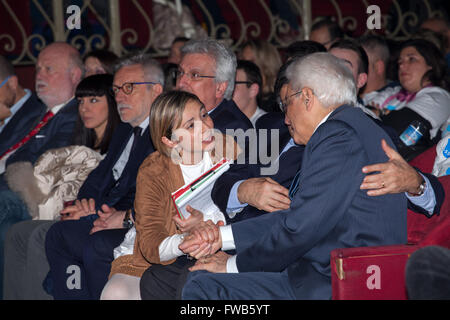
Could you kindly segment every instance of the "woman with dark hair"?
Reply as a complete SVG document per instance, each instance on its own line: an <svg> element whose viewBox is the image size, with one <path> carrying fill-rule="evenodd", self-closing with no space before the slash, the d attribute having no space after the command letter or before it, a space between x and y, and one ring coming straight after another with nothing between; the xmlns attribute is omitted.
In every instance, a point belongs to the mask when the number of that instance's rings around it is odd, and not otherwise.
<svg viewBox="0 0 450 320"><path fill-rule="evenodd" d="M98 151L102 154L106 153L114 130L120 120L117 110L116 102L111 92L111 88L113 80L113 76L109 74L100 74L85 78L76 88L75 96L78 100L79 104L79 115L74 137L74 145L83 145ZM92 112L103 113L103 117L97 118L92 116ZM89 106L92 106L94 109L90 111ZM97 108L100 104L103 108Z"/></svg>
<svg viewBox="0 0 450 320"><path fill-rule="evenodd" d="M414 149L413 157L439 140L441 128L450 115L450 95L448 91L450 87L450 81L444 57L438 48L432 43L423 39L414 39L407 41L401 45L398 61L398 77L401 85L381 91L374 101L374 106L380 109L382 122L395 129L403 142L401 153L404 156L410 153L411 149ZM417 121L421 123L422 136L418 142L413 139L408 140L411 136L402 135L413 122L416 127Z"/></svg>

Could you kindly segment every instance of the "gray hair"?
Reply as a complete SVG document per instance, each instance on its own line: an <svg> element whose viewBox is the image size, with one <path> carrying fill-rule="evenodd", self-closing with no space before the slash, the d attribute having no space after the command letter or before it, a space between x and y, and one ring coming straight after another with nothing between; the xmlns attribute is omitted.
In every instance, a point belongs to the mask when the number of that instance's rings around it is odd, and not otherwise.
<svg viewBox="0 0 450 320"><path fill-rule="evenodd" d="M339 59L328 53L321 52L311 54L297 59L290 65L286 71L286 76L293 90L298 91L305 87L312 89L315 95L325 108L347 104L356 105L356 87L353 76L349 68Z"/></svg>
<svg viewBox="0 0 450 320"><path fill-rule="evenodd" d="M15 75L15 71L13 66L11 62L7 59L4 57L0 55L0 81L2 81L8 77L9 76L11 76Z"/></svg>
<svg viewBox="0 0 450 320"><path fill-rule="evenodd" d="M152 58L149 54L141 53L137 53L125 56L118 61L114 67L114 72L116 72L123 67L128 66L135 65L137 64L142 66L144 73L144 80L146 81L159 83L164 87L165 76L162 68L159 62Z"/></svg>
<svg viewBox="0 0 450 320"><path fill-rule="evenodd" d="M181 53L182 57L187 54L206 54L214 59L216 66L215 77L216 75L215 81L220 83L223 82L228 82L227 88L224 94L224 98L229 100L232 99L232 95L234 90L237 61L235 54L227 47L216 40L210 39L204 39L202 40L189 40L181 49Z"/></svg>

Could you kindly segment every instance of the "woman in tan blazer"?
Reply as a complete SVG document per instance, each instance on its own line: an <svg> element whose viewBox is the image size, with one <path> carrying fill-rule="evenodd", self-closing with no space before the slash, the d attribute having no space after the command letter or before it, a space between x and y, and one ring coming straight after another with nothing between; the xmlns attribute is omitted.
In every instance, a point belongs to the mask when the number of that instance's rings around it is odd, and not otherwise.
<svg viewBox="0 0 450 320"><path fill-rule="evenodd" d="M140 167L137 178L135 202L135 226L136 234L132 254L123 255L115 259L112 264L110 279L103 290L101 299L140 299L139 282L141 275L152 264L170 265L184 254L177 248L185 233L191 231L203 222L204 216L193 214L186 220L181 220L178 216L170 194L197 178L226 156L233 161L237 157L238 147L233 138L223 135L214 129L213 122L202 103L195 95L180 91L170 91L159 96L153 104L150 113L150 133L156 151L146 158ZM218 208L211 220L215 223L226 220ZM209 248L205 247L198 250L206 252Z"/></svg>

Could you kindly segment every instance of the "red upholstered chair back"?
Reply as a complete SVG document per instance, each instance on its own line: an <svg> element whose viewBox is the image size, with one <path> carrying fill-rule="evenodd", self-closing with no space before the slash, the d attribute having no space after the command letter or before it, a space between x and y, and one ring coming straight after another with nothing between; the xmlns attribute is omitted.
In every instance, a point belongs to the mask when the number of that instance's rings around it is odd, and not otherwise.
<svg viewBox="0 0 450 320"><path fill-rule="evenodd" d="M440 245L450 248L450 176L443 176L438 178L442 185L443 185L446 196L439 216L433 216L430 218L422 214L418 214L412 211L408 210L407 222L408 224L408 243L417 244L421 246L428 245ZM436 155L436 148L432 147L411 161L410 164L416 167L426 173L431 173Z"/></svg>

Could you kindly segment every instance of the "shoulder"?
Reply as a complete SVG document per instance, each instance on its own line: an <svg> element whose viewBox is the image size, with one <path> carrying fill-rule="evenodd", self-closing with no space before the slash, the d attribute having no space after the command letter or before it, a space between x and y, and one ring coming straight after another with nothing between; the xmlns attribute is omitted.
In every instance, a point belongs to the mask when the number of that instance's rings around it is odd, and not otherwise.
<svg viewBox="0 0 450 320"><path fill-rule="evenodd" d="M426 97L430 97L433 99L443 101L450 101L450 93L446 90L442 88L435 86L431 86L433 87L426 87L422 89L418 92L416 96L417 98Z"/></svg>

